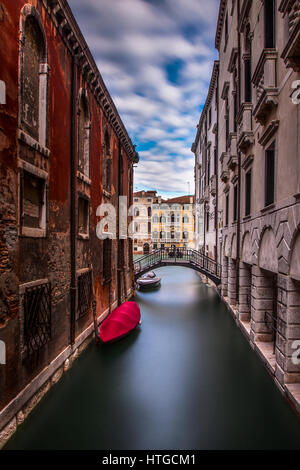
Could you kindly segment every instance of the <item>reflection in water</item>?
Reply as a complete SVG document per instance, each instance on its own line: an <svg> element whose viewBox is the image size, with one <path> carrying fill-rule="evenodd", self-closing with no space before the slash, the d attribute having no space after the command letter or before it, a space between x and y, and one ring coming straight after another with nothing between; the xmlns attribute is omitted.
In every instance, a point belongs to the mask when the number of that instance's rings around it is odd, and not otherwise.
<svg viewBox="0 0 300 470"><path fill-rule="evenodd" d="M279 392L258 358L246 341L214 291L203 284L197 274L188 269L180 267L165 267L157 270L157 274L163 278L161 288L148 292L139 291L136 298L142 311L142 327L120 342L99 347L92 343L71 369L49 393L7 445L9 449L241 449L300 448L300 422Z"/></svg>

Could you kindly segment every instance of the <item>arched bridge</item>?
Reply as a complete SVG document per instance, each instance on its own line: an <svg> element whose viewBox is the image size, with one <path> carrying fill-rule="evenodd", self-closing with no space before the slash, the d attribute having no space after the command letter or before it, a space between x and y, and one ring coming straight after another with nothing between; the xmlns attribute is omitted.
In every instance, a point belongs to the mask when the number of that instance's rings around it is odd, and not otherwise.
<svg viewBox="0 0 300 470"><path fill-rule="evenodd" d="M202 253L196 250L188 248L181 248L174 248L176 249L168 248L161 248L156 250L152 253L143 256L134 261L134 275L136 280L147 272L158 267L174 265L179 266L184 266L195 270L203 274L212 280L218 286L221 282L221 265L214 260L206 256Z"/></svg>

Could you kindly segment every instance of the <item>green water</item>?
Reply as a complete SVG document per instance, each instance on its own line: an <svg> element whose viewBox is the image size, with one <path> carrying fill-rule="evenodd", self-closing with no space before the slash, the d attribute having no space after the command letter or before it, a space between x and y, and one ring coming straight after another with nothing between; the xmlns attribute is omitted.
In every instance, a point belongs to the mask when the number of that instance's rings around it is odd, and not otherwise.
<svg viewBox="0 0 300 470"><path fill-rule="evenodd" d="M141 329L118 343L99 347L93 342L57 385L53 387L7 445L6 449L206 449L300 449L300 421L280 394L272 380L213 290L202 284L197 274L191 270L180 267L166 267L155 270L163 278L160 290L149 292L137 292L136 299L141 309L143 323Z"/></svg>

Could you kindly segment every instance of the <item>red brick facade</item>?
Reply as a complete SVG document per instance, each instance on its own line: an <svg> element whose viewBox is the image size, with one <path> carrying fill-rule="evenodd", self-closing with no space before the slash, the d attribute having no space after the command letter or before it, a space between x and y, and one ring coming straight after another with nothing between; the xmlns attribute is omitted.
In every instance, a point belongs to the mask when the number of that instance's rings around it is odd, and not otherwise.
<svg viewBox="0 0 300 470"><path fill-rule="evenodd" d="M92 323L90 280L93 280L98 316L107 311L109 303L119 302L127 296L132 286L131 246L125 241L112 240L112 250L103 251L103 242L96 237L96 226L99 220L96 214L97 207L104 202L112 203L118 210L119 195L128 195L128 207L132 199L133 164L138 157L66 1L34 0L0 0L0 7L0 78L6 86L6 104L0 104L0 340L6 344L6 365L0 365L0 411ZM111 272L104 280L103 266ZM29 331L33 324L37 331Z"/></svg>

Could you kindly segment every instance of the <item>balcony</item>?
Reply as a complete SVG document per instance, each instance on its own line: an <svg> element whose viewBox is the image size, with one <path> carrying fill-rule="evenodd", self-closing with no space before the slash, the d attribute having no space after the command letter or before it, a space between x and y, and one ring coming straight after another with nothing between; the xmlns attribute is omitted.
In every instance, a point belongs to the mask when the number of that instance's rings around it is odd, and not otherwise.
<svg viewBox="0 0 300 470"><path fill-rule="evenodd" d="M228 141L228 148L229 156L227 164L229 169L233 171L238 162L237 149L237 133L230 133Z"/></svg>
<svg viewBox="0 0 300 470"><path fill-rule="evenodd" d="M292 68L296 72L300 72L300 5L299 0L282 0L279 9L283 14L284 18L287 14L288 16L289 34L287 43L284 48L281 56L285 62L286 66Z"/></svg>
<svg viewBox="0 0 300 470"><path fill-rule="evenodd" d="M209 185L205 186L202 196L200 200L201 203L205 203L209 202L210 193L209 190Z"/></svg>
<svg viewBox="0 0 300 470"><path fill-rule="evenodd" d="M252 103L242 103L237 119L238 125L238 140L237 145L239 150L243 153L247 153L248 148L254 144L254 134L252 128L252 107L253 107Z"/></svg>
<svg viewBox="0 0 300 470"><path fill-rule="evenodd" d="M216 194L216 184L217 182L216 175L212 175L214 176L211 176L210 181L210 194L213 196L217 195Z"/></svg>
<svg viewBox="0 0 300 470"><path fill-rule="evenodd" d="M271 110L278 105L278 101L277 97L278 93L277 84L277 62L278 54L275 49L264 49L259 60L255 71L252 78L252 81L256 90L256 104L253 111L253 116L261 125L265 125L267 117Z"/></svg>
<svg viewBox="0 0 300 470"><path fill-rule="evenodd" d="M229 154L225 152L224 151L221 155L220 159L221 165L221 172L220 177L222 181L226 183L228 181L229 177L228 162L229 158Z"/></svg>

